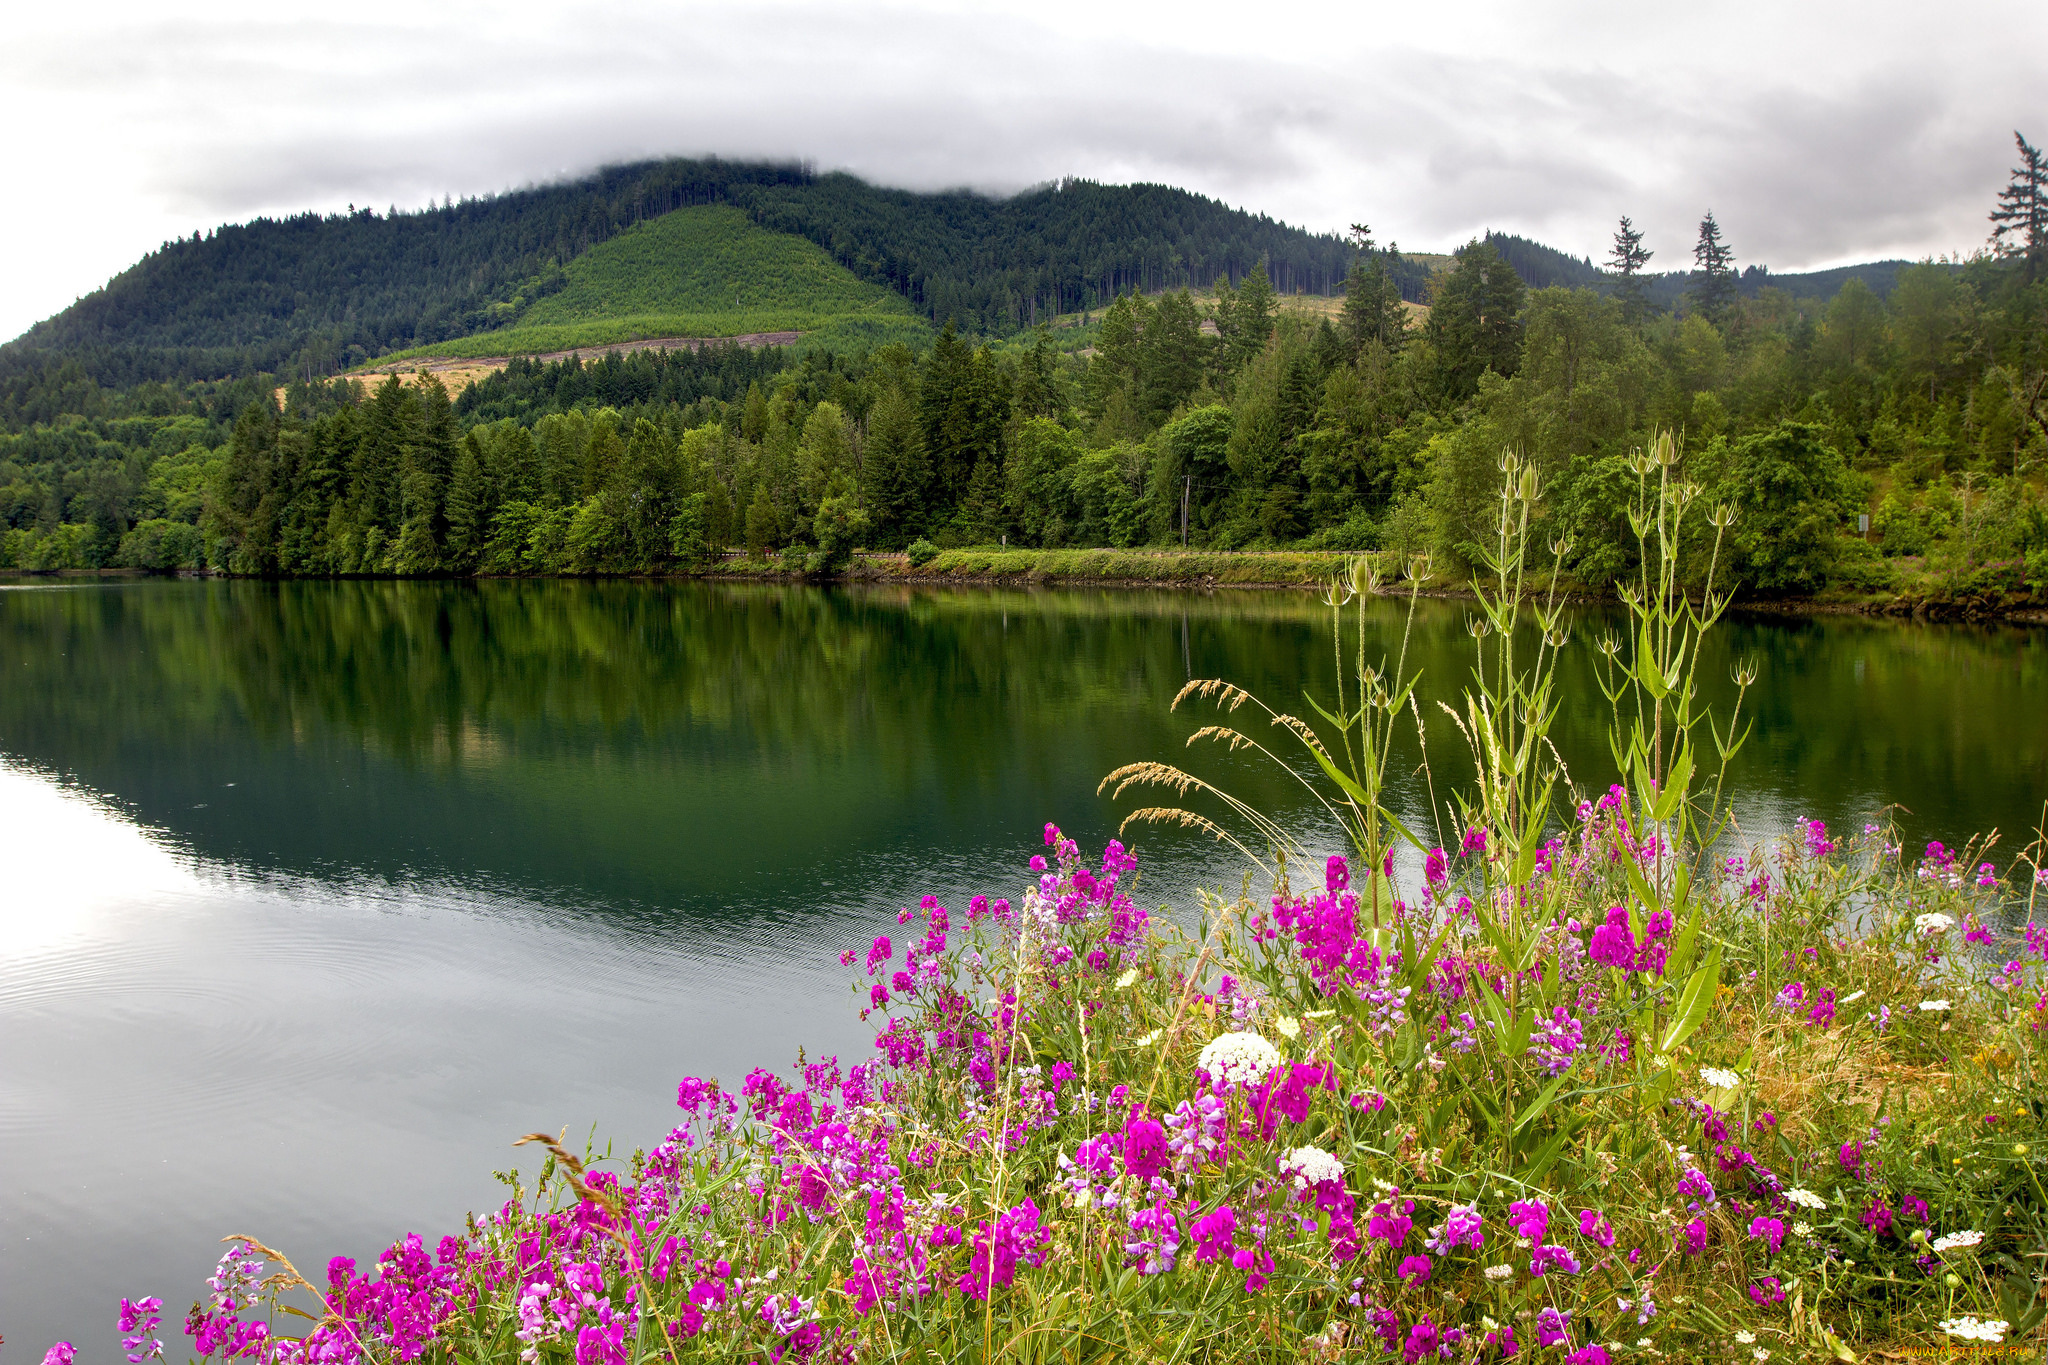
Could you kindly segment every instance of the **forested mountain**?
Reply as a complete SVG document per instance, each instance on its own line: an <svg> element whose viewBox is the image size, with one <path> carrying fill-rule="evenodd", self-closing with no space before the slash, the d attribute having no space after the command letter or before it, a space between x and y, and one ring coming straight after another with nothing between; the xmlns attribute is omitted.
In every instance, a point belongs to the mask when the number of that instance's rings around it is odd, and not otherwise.
<svg viewBox="0 0 2048 1365"><path fill-rule="evenodd" d="M763 168L718 184L719 202L681 208L616 190L610 204L662 207L650 221L587 225L605 243L500 290L483 308L497 338L631 308L720 306L735 275L691 273L721 252L811 280L786 297L762 280L764 307L898 308L914 343L749 350L734 344L547 365L524 359L454 396L432 383L332 381L317 373L109 383L114 342L56 346L96 316L119 320L113 290L16 344L0 377L0 567L185 566L271 575L672 572L724 547L800 552L825 569L856 545L1164 546L1424 550L1453 578L1480 559L1504 450L1517 451L1541 481L1541 540L1562 546L1567 573L1593 588L1627 576L1636 562L1627 509L1643 469L1631 454L1662 429L1682 434L1681 477L1733 517L1723 560L1752 592L1921 581L2048 593L2048 187L2018 178L1999 201L2011 226L1979 257L1840 276L1826 297L1740 264L1735 243L1708 214L1690 272L1654 276L1626 219L1611 272L1504 234L1469 243L1427 279L1427 311L1409 309L1411 259L1356 241L1315 238L1175 192L1068 184L1009 201L877 191L845 179ZM195 283L214 313L162 314L154 336L173 354L242 316ZM1090 347L1064 351L1028 321L1036 307L1091 310ZM361 217L308 222L306 234L396 231L410 220ZM517 259L474 224L468 234L478 275ZM1303 287L1336 288L1342 306L1276 290L1268 262ZM1042 275L996 250L1003 242L1051 255ZM429 253L408 258L408 286L427 291ZM457 224L491 204L435 210ZM138 276L139 297L178 273ZM882 228L893 221L904 235L884 256ZM1873 539L1853 534L1859 511L1873 516ZM668 181L671 200L710 182Z"/></svg>
<svg viewBox="0 0 2048 1365"><path fill-rule="evenodd" d="M516 301L539 299L565 282L560 269L589 249L650 218L690 205L730 204L767 229L809 238L859 278L888 287L933 323L951 320L964 332L1007 334L1055 313L1102 306L1120 292L1240 279L1261 260L1281 291L1335 292L1356 253L1338 236L1314 234L1177 189L1067 181L1004 199L963 191L929 194L883 189L843 174L817 176L802 166L675 159L607 169L580 180L404 213L359 209L345 215L262 219L167 244L72 307L0 349L0 377L59 358L76 358L101 385L124 385L151 379L212 379L259 370L313 377L380 355L486 331L516 321ZM1420 299L1427 271L1398 270L1408 297Z"/></svg>

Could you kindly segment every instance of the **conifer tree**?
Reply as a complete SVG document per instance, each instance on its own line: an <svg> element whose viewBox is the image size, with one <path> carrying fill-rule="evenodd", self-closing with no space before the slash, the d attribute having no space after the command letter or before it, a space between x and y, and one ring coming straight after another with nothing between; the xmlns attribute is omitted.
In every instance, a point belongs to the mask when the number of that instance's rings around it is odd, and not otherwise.
<svg viewBox="0 0 2048 1365"><path fill-rule="evenodd" d="M1397 284L1388 272L1387 261L1395 252L1391 245L1384 254L1376 249L1367 224L1353 224L1351 231L1352 242L1360 253L1347 276L1342 322L1349 355L1355 357L1369 339L1391 349L1398 348L1405 335L1407 316Z"/></svg>
<svg viewBox="0 0 2048 1365"><path fill-rule="evenodd" d="M2000 194L1998 204L1989 217L1994 226L1991 241L2000 255L2019 258L2025 280L2030 284L2041 274L2044 264L2048 264L2048 158L2016 130L2014 134L2021 162L2012 170L2008 186Z"/></svg>
<svg viewBox="0 0 2048 1365"><path fill-rule="evenodd" d="M1617 277L1614 294L1621 307L1624 319L1632 326L1640 326L1648 313L1649 307L1642 273L1654 253L1644 248L1642 232L1634 227L1629 217L1623 215L1620 220L1610 257L1610 268Z"/></svg>
<svg viewBox="0 0 2048 1365"><path fill-rule="evenodd" d="M473 431L463 442L450 478L445 503L445 511L448 527L445 561L447 567L457 572L469 572L475 568L482 546L485 528L485 487L477 437Z"/></svg>
<svg viewBox="0 0 2048 1365"><path fill-rule="evenodd" d="M1734 252L1723 242L1714 214L1710 210L1701 221L1694 253L1696 268L1690 296L1697 310L1716 325L1726 322L1739 296L1733 268Z"/></svg>
<svg viewBox="0 0 2048 1365"><path fill-rule="evenodd" d="M1261 352L1273 331L1276 302L1264 262L1260 260L1253 268L1228 304L1227 314L1218 320L1225 351L1225 368L1228 373L1242 368Z"/></svg>

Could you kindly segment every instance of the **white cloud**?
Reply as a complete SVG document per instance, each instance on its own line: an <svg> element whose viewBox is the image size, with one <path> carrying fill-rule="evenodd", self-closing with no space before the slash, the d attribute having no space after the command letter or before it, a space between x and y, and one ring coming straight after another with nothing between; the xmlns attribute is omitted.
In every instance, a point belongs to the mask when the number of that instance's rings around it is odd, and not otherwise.
<svg viewBox="0 0 2048 1365"><path fill-rule="evenodd" d="M254 3L180 11L107 1L29 15L0 55L0 112L17 131L0 155L22 207L0 223L0 247L19 267L0 279L0 336L61 308L170 236L263 213L423 202L542 181L621 159L668 154L801 157L897 186L1011 189L1063 175L1175 183L1321 230L1363 219L1410 248L1446 248L1490 226L1598 257L1621 212L1648 229L1659 267L1683 267L1700 212L1711 206L1742 260L1786 268L1975 248L2010 159L2010 128L2037 114L2048 50L2048 12L2001 1L1949 13L1937 27L1904 6L1725 7L1707 28L1690 11L1617 20L1610 6L1488 3L1460 8L1086 4L827 6L352 5L290 12Z"/></svg>

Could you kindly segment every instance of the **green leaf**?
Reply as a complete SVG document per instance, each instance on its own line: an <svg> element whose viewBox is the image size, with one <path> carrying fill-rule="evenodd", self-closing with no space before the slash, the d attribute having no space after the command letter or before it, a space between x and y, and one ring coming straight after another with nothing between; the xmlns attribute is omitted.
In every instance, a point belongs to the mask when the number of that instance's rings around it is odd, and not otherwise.
<svg viewBox="0 0 2048 1365"><path fill-rule="evenodd" d="M1519 1133L1538 1117L1547 1110L1560 1091L1570 1078L1569 1071L1553 1080L1523 1112L1515 1120L1514 1131Z"/></svg>
<svg viewBox="0 0 2048 1365"><path fill-rule="evenodd" d="M1703 1023L1714 1004L1718 991L1722 954L1721 947L1717 944L1710 953L1706 962L1690 976L1676 1008L1675 1016L1657 1049L1660 1054L1670 1054Z"/></svg>

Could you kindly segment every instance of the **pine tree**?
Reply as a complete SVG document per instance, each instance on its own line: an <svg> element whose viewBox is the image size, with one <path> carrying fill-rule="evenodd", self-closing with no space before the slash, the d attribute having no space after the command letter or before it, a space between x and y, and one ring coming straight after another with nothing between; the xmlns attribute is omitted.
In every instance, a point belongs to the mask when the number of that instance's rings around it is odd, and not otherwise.
<svg viewBox="0 0 2048 1365"><path fill-rule="evenodd" d="M1352 241L1360 254L1347 276L1342 322L1349 353L1354 358L1369 339L1391 349L1399 348L1406 332L1407 316L1397 284L1387 270L1388 258L1394 254L1392 246L1384 253L1376 250L1367 225L1355 223L1351 230Z"/></svg>
<svg viewBox="0 0 2048 1365"><path fill-rule="evenodd" d="M757 482L754 498L748 509L745 520L745 536L749 557L757 561L765 559L777 536L778 517L765 480Z"/></svg>
<svg viewBox="0 0 2048 1365"><path fill-rule="evenodd" d="M1642 272L1654 253L1642 247L1643 234L1633 226L1628 216L1621 216L1610 257L1610 268L1618 278L1614 293L1621 306L1624 319L1632 326L1639 326L1648 314L1649 308Z"/></svg>
<svg viewBox="0 0 2048 1365"><path fill-rule="evenodd" d="M1726 321L1739 297L1733 269L1734 253L1721 239L1720 230L1713 214L1710 210L1701 222L1694 252L1696 268L1690 296L1697 310L1710 321L1720 324Z"/></svg>
<svg viewBox="0 0 2048 1365"><path fill-rule="evenodd" d="M463 442L450 478L445 503L448 528L445 556L446 566L457 572L471 572L477 564L484 537L485 489L477 436L473 432Z"/></svg>
<svg viewBox="0 0 2048 1365"><path fill-rule="evenodd" d="M1227 327L1222 328L1228 367L1233 372L1247 364L1262 351L1273 331L1276 300L1264 263L1260 261L1254 265L1231 304Z"/></svg>
<svg viewBox="0 0 2048 1365"><path fill-rule="evenodd" d="M1999 255L2019 258L2026 282L2031 283L2048 263L2048 158L2016 131L2014 135L2020 157L2020 165L2012 170L2009 185L2000 193L1998 205L1989 215L1994 227L1991 240Z"/></svg>

